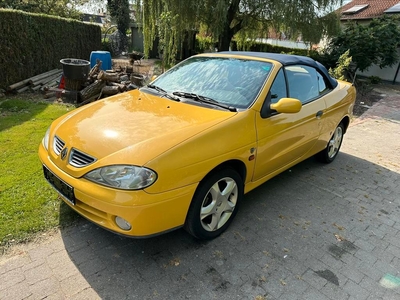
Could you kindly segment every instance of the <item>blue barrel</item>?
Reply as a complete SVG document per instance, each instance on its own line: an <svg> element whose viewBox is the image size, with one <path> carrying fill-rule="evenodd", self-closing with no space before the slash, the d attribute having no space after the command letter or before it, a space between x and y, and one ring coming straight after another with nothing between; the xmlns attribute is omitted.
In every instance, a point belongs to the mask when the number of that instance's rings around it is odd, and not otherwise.
<svg viewBox="0 0 400 300"><path fill-rule="evenodd" d="M102 61L101 70L110 70L112 69L112 65L110 52L106 51L92 51L90 57L90 65L92 69L96 64L96 60L98 59Z"/></svg>

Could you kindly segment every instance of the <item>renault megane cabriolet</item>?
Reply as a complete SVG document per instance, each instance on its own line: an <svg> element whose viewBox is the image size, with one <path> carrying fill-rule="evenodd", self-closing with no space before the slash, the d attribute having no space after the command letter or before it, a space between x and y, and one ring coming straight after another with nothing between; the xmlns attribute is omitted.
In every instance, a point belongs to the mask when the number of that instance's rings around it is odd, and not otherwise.
<svg viewBox="0 0 400 300"><path fill-rule="evenodd" d="M104 99L74 110L54 121L47 131L39 148L39 153L45 177L72 209L93 222L113 232L132 237L148 237L182 227L198 239L213 239L227 229L237 213L245 194L290 167L314 155L327 164L336 158L352 115L356 92L352 84L333 79L321 64L307 57L280 54L245 52L221 52L196 55L178 64L142 88Z"/></svg>

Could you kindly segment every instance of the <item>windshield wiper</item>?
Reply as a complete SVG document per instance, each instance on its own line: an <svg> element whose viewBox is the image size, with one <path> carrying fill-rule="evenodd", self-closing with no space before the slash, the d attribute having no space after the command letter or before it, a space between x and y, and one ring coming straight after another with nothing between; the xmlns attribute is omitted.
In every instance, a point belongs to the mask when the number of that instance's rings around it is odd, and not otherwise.
<svg viewBox="0 0 400 300"><path fill-rule="evenodd" d="M180 101L180 99L170 94L166 91L160 87L153 84L150 84L146 86L147 88L154 89L163 95L160 96L164 96L168 98L176 101Z"/></svg>
<svg viewBox="0 0 400 300"><path fill-rule="evenodd" d="M196 101L200 102L217 106L228 110L233 112L237 112L237 109L234 107L227 105L221 103L211 98L199 95L194 93L182 92L173 92L172 94L179 97L187 98L192 99Z"/></svg>

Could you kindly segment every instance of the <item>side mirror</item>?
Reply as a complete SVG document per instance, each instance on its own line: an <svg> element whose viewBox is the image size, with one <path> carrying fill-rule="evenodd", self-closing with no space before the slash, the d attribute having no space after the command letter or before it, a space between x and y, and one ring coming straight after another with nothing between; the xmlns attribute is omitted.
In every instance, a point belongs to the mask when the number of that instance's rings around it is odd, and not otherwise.
<svg viewBox="0 0 400 300"><path fill-rule="evenodd" d="M302 107L302 104L300 100L293 98L282 98L276 103L271 103L271 93L269 92L264 102L260 113L262 118L266 118L270 116L275 113L296 113L300 111Z"/></svg>
<svg viewBox="0 0 400 300"><path fill-rule="evenodd" d="M154 81L158 76L157 75L153 75L151 78L151 81Z"/></svg>
<svg viewBox="0 0 400 300"><path fill-rule="evenodd" d="M279 113L296 113L300 111L302 107L302 104L300 100L293 98L282 98L276 103L271 103L270 105L270 109L275 111Z"/></svg>

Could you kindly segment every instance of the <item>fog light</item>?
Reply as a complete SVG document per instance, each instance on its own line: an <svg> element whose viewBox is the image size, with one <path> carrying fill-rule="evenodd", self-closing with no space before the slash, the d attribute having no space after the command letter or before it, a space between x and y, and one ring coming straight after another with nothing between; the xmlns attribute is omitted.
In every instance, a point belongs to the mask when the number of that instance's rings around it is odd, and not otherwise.
<svg viewBox="0 0 400 300"><path fill-rule="evenodd" d="M126 231L131 229L131 224L129 222L122 218L118 216L116 216L115 219L115 221L118 226L119 227L123 230L127 230Z"/></svg>

